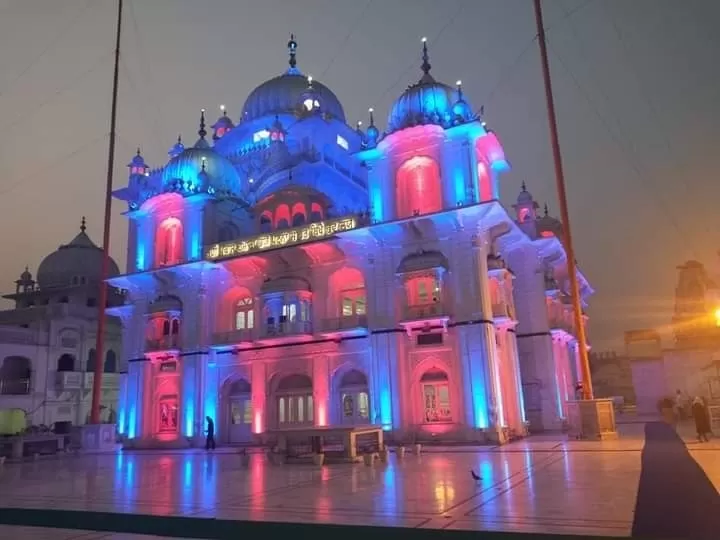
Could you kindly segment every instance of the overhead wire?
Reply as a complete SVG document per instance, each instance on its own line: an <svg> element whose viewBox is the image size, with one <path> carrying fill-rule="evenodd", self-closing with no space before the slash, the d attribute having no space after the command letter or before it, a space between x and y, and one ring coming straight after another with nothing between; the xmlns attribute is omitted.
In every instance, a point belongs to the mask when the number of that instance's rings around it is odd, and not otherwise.
<svg viewBox="0 0 720 540"><path fill-rule="evenodd" d="M463 0L459 0L458 5L456 9L446 22L434 36L429 42L436 45L446 30L453 24L460 14L467 6ZM375 101L375 103L381 102L387 95L391 91L399 85L407 77L411 70L419 65L418 59L414 59L401 73L395 82L384 90Z"/></svg>
<svg viewBox="0 0 720 540"><path fill-rule="evenodd" d="M335 54L323 71L319 74L319 79L322 79L332 66L336 60L344 50L347 44L362 20L372 4L374 3L374 0L368 0L363 9L350 27L350 29L337 49Z"/></svg>
<svg viewBox="0 0 720 540"><path fill-rule="evenodd" d="M86 70L76 77L68 84L57 89L46 99L41 102L38 106L34 107L31 113L24 113L12 121L0 126L0 131L6 131L14 127L20 123L29 119L35 116L48 105L81 83L86 77L103 65L105 59L111 55L113 51L107 51L101 56Z"/></svg>
<svg viewBox="0 0 720 540"><path fill-rule="evenodd" d="M622 32L615 17L607 7L603 5L606 14L610 20L615 35L622 49L625 63L629 66L638 88L643 97L656 129L654 131L660 135L664 144L667 155L672 157L673 161L677 164L678 158L676 149L671 143L667 134L660 124L659 120L661 116L656 106L652 95L647 88L638 72L637 66L632 59L632 53L626 42ZM683 183L687 195L695 190L692 188L685 175L681 174L675 176ZM705 220L706 216L701 213L695 217L703 220L703 226L708 234L712 234L712 229Z"/></svg>
<svg viewBox="0 0 720 540"><path fill-rule="evenodd" d="M98 143L100 141L108 137L108 133L103 133L72 151L59 157L40 169L24 176L14 182L6 188L0 191L0 196L8 194L28 181L64 163L73 157L79 154Z"/></svg>
<svg viewBox="0 0 720 540"><path fill-rule="evenodd" d="M17 75L16 75L4 89L0 90L0 97L11 91L15 86L34 66L44 58L46 54L52 50L55 50L55 47L59 41L63 38L67 31L74 27L82 14L85 13L92 3L92 0L88 0L85 4L83 8L79 9L78 11L68 24L62 27L60 31L54 36L36 57Z"/></svg>
<svg viewBox="0 0 720 540"><path fill-rule="evenodd" d="M606 120L572 71L567 64L554 48L551 41L547 40L548 49L558 61L561 66L568 75L577 89L608 134L618 149L623 158L633 171L639 180L647 184L647 193L654 197L664 216L671 224L682 241L687 242L691 242L691 238L682 232L680 225L674 217L669 207L656 191L654 186L650 185L641 169L629 154L626 149L627 145L622 142L618 137L610 128ZM691 244L691 249L697 258L697 250Z"/></svg>

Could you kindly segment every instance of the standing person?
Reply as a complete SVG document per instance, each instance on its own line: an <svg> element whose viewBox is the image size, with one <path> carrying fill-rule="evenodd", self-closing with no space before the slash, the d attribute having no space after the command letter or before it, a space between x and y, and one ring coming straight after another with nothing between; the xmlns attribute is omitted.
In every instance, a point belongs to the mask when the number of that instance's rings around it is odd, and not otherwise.
<svg viewBox="0 0 720 540"><path fill-rule="evenodd" d="M214 423L212 419L208 416L206 416L207 427L206 432L206 450L214 450L216 447L214 436Z"/></svg>
<svg viewBox="0 0 720 540"><path fill-rule="evenodd" d="M684 409L683 397L681 391L682 390L677 389L674 404L675 413L676 417L676 423L684 419L683 409Z"/></svg>
<svg viewBox="0 0 720 540"><path fill-rule="evenodd" d="M708 434L710 431L710 427L708 419L708 414L703 400L699 397L695 397L692 404L692 414L695 424L697 434L699 442L709 442Z"/></svg>

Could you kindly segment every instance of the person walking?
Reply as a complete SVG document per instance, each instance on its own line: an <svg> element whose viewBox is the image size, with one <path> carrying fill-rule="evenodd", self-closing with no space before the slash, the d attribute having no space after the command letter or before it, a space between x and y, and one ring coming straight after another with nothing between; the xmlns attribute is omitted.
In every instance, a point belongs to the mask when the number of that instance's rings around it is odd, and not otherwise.
<svg viewBox="0 0 720 540"><path fill-rule="evenodd" d="M214 435L214 423L212 419L208 416L206 416L207 427L206 432L206 451L215 450L216 446Z"/></svg>
<svg viewBox="0 0 720 540"><path fill-rule="evenodd" d="M694 421L699 442L709 442L708 434L711 430L710 429L709 417L703 400L699 396L694 398L692 405L692 414Z"/></svg>

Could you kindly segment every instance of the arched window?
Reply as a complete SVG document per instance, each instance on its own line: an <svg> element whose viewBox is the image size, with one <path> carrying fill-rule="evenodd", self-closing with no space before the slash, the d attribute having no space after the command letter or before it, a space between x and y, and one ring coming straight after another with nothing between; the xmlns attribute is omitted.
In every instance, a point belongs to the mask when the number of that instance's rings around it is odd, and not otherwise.
<svg viewBox="0 0 720 540"><path fill-rule="evenodd" d="M59 372L71 372L75 370L75 357L70 354L64 354L58 359L57 370Z"/></svg>
<svg viewBox="0 0 720 540"><path fill-rule="evenodd" d="M180 322L179 319L175 318L173 319L172 320L172 335L176 337L179 333Z"/></svg>
<svg viewBox="0 0 720 540"><path fill-rule="evenodd" d="M293 204L292 213L292 227L300 226L306 223L307 220L306 215L306 208L304 204L300 203Z"/></svg>
<svg viewBox="0 0 720 540"><path fill-rule="evenodd" d="M234 318L236 330L254 329L254 306L252 297L243 297L236 304Z"/></svg>
<svg viewBox="0 0 720 540"><path fill-rule="evenodd" d="M9 356L4 358L0 371L0 395L24 395L30 393L31 383L31 362L28 358L20 356Z"/></svg>
<svg viewBox="0 0 720 540"><path fill-rule="evenodd" d="M313 223L318 222L323 220L324 213L321 207L318 203L311 203L311 210L309 222Z"/></svg>
<svg viewBox="0 0 720 540"><path fill-rule="evenodd" d="M432 368L424 373L420 379L423 407L423 421L427 423L432 423L451 422L452 420L448 377L446 372L437 368Z"/></svg>
<svg viewBox="0 0 720 540"><path fill-rule="evenodd" d="M162 336L166 336L170 335L170 322L168 319L164 319L162 325Z"/></svg>
<svg viewBox="0 0 720 540"><path fill-rule="evenodd" d="M270 212L266 211L260 217L260 231L264 233L271 232L273 227L272 224L272 218Z"/></svg>
<svg viewBox="0 0 720 540"><path fill-rule="evenodd" d="M106 352L104 367L104 373L116 373L117 369L116 353L111 349Z"/></svg>
<svg viewBox="0 0 720 540"><path fill-rule="evenodd" d="M367 377L361 371L355 370L350 370L343 375L339 385L339 391L341 403L341 413L342 423L347 424L360 424L369 422L369 395Z"/></svg>
<svg viewBox="0 0 720 540"><path fill-rule="evenodd" d="M275 211L275 229L286 229L290 227L291 218L289 208L287 204L279 204Z"/></svg>
<svg viewBox="0 0 720 540"><path fill-rule="evenodd" d="M181 262L183 255L183 229L182 224L178 218L168 218L161 222L157 229L155 250L157 266L165 266L177 264Z"/></svg>
<svg viewBox="0 0 720 540"><path fill-rule="evenodd" d="M299 374L285 376L280 380L276 390L277 416L279 426L298 425L310 425L314 422L312 387L312 381L308 376Z"/></svg>
<svg viewBox="0 0 720 540"><path fill-rule="evenodd" d="M442 193L439 167L433 159L425 156L416 156L404 162L397 171L396 178L396 195L398 219L411 216L436 212L442 209Z"/></svg>
<svg viewBox="0 0 720 540"><path fill-rule="evenodd" d="M333 298L339 299L339 315L343 318L359 316L363 316L367 314L366 292L362 273L356 268L345 267L332 274L330 281L331 289L334 294Z"/></svg>
<svg viewBox="0 0 720 540"><path fill-rule="evenodd" d="M412 277L406 281L405 286L408 298L408 306L421 306L438 303L441 294L440 283L438 277L424 276Z"/></svg>
<svg viewBox="0 0 720 540"><path fill-rule="evenodd" d="M92 347L88 352L88 356L86 366L86 372L94 373L96 364L96 350Z"/></svg>

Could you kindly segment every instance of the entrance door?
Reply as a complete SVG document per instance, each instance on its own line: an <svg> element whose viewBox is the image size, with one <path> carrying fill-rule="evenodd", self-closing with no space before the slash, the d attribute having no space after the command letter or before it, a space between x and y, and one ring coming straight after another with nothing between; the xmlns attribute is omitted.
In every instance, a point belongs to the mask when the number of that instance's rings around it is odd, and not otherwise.
<svg viewBox="0 0 720 540"><path fill-rule="evenodd" d="M369 399L367 391L343 390L341 393L342 419L342 423L348 425L356 425L369 423Z"/></svg>
<svg viewBox="0 0 720 540"><path fill-rule="evenodd" d="M230 397L230 405L229 418L230 422L229 429L229 443L240 443L251 441L252 432L251 428L252 424L252 407L250 395L236 395Z"/></svg>

